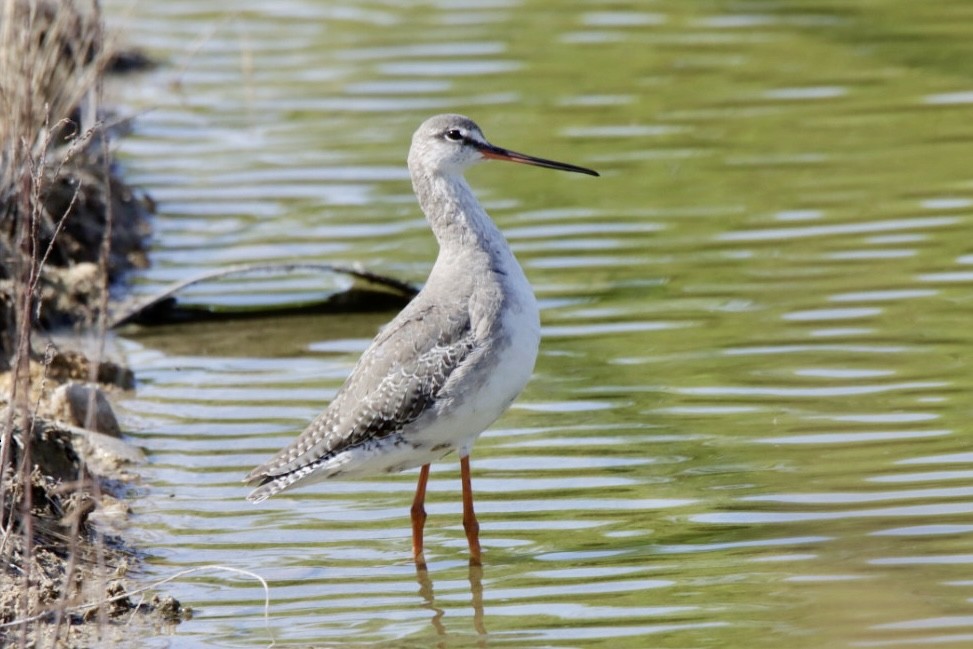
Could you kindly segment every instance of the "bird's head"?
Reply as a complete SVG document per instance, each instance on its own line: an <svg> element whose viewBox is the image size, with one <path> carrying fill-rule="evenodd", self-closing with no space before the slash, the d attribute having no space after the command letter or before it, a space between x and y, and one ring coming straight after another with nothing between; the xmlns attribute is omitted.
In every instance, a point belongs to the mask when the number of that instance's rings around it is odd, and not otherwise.
<svg viewBox="0 0 973 649"><path fill-rule="evenodd" d="M413 136L409 157L409 167L415 173L462 174L464 170L473 164L485 159L503 160L566 171L598 176L598 172L585 168L527 155L501 148L489 143L476 123L467 117L454 114L444 114L432 117L422 123Z"/></svg>

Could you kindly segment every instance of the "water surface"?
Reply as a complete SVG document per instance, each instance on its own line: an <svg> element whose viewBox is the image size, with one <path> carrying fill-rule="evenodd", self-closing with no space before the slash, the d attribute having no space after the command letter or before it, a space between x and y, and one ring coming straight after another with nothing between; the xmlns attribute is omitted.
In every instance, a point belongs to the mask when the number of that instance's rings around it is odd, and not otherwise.
<svg viewBox="0 0 973 649"><path fill-rule="evenodd" d="M427 115L449 111L470 114L497 145L599 169L599 180L493 162L468 173L473 186L514 247L541 302L544 339L534 378L515 407L482 437L472 457L485 556L482 572L467 568L455 458L433 466L427 528L428 574L417 574L410 559L408 515L416 473L315 486L250 506L239 478L292 438L328 402L388 313L258 320L125 332L119 341L140 381L121 407L149 460L135 498L132 535L148 554L146 581L214 562L259 573L271 584L271 618L262 620L263 591L255 581L216 572L183 578L165 588L197 612L194 619L151 641L171 647L297 645L586 647L958 647L973 644L973 456L970 440L973 173L968 162L973 133L973 24L967 3L685 2L619 3L527 0L415 3L242 2L230 13L222 3L177 1L125 8L109 2L111 19L165 65L112 89L125 109L142 113L119 151L128 175L159 201L152 268L134 279L139 295L208 269L255 261L364 262L373 269L421 283L436 255L435 243L412 197L404 162L411 132ZM192 292L197 303L233 306L312 299L342 286L340 278L297 275L227 281Z"/></svg>

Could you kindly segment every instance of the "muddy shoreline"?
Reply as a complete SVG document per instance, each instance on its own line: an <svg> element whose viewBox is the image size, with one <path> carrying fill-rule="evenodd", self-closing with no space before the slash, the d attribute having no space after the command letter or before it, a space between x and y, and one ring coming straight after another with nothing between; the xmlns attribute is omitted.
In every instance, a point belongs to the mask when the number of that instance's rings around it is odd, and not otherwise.
<svg viewBox="0 0 973 649"><path fill-rule="evenodd" d="M120 54L109 44L97 2L48 3L24 0L3 5L0 25L14 25L14 29L0 29L0 94L7 119L0 127L0 367L0 554L4 573L0 585L0 646L84 647L123 644L140 636L140 626L159 632L189 615L172 597L140 590L137 578L141 557L124 539L127 489L136 481L141 451L126 442L111 406L112 395L135 387L134 375L121 364L54 344L45 332L67 329L105 335L109 287L118 288L129 271L146 266L152 204L148 196L126 185L110 153L111 117L97 106L102 74L136 69L147 60L137 52Z"/></svg>

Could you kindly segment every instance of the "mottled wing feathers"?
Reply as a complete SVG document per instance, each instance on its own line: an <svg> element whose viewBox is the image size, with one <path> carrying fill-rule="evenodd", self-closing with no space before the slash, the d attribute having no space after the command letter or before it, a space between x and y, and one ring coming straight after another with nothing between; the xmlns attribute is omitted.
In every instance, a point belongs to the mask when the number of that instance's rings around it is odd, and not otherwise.
<svg viewBox="0 0 973 649"><path fill-rule="evenodd" d="M330 406L317 417L297 439L264 464L252 471L245 480L263 485L248 497L253 501L260 501L280 491L308 475L328 460L344 450L399 433L405 426L419 418L435 401L452 373L474 349L474 340L468 316L445 319L435 305L395 320L380 334L364 354Z"/></svg>

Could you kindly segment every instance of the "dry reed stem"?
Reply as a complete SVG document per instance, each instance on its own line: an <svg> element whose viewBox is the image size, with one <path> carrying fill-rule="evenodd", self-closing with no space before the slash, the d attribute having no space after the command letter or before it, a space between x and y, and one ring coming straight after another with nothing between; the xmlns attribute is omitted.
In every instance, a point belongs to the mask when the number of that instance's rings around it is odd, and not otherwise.
<svg viewBox="0 0 973 649"><path fill-rule="evenodd" d="M111 54L105 46L98 1L45 2L38 0L3 0L0 10L0 140L0 227L10 237L11 249L0 248L6 273L14 282L10 352L12 375L7 418L3 425L0 455L0 511L9 511L9 517L1 521L3 561L10 566L20 563L18 580L23 584L20 607L26 612L31 606L30 592L34 531L31 443L37 404L28 403L31 392L31 326L38 303L38 280L81 189L79 183L62 214L51 215L44 204L47 192L67 162L88 145L95 128L99 81ZM69 534L69 562L58 603L51 646L59 644L61 623L72 588L73 567L78 559L79 516ZM9 467L14 439L14 423L17 415L28 424L23 434L20 466ZM18 626L20 648L29 645L29 623L41 618L31 615L2 626ZM19 472L23 497L7 491L7 469ZM99 255L105 287L108 273L107 252L110 242L110 228ZM100 573L104 574L103 547L95 543ZM9 540L13 535L21 535L20 556ZM32 641L38 646L42 643L39 635Z"/></svg>
<svg viewBox="0 0 973 649"><path fill-rule="evenodd" d="M0 186L6 191L16 190L26 174L28 161L39 159L48 145L44 132L49 119L59 122L71 116L95 86L109 58L104 46L97 2L70 1L61 3L42 2L37 0L4 0L0 22L0 112L5 117L0 122L0 142L4 143L0 156ZM86 119L93 123L96 116L90 115Z"/></svg>

